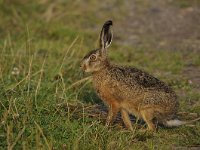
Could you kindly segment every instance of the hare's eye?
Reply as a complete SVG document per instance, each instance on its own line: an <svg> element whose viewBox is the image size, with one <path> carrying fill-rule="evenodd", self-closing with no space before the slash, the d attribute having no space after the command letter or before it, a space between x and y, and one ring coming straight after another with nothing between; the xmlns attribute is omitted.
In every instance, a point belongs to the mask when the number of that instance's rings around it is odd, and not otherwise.
<svg viewBox="0 0 200 150"><path fill-rule="evenodd" d="M97 57L95 56L97 55L91 55L90 58L91 61L95 61Z"/></svg>

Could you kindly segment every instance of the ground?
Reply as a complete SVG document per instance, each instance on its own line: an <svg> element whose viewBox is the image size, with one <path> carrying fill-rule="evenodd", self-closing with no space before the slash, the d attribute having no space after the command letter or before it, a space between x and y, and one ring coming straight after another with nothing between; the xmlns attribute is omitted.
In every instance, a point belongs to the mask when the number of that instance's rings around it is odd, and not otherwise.
<svg viewBox="0 0 200 150"><path fill-rule="evenodd" d="M159 126L157 132L143 132L146 126L142 120L132 117L134 132L127 130L124 126L119 115L115 123L109 127L104 127L107 110L105 106L97 96L92 86L89 74L83 74L79 67L80 61L87 52L98 47L99 33L104 22L109 19L113 20L114 39L109 50L109 58L114 63L136 67L146 71L169 84L177 93L180 104L179 112L189 112L193 114L183 113L180 117L184 119L196 118L200 113L200 11L200 2L196 0L157 0L153 1L137 0L128 0L124 2L119 0L106 0L102 2L90 0L86 1L74 0L65 1L37 0L33 1L27 0L20 0L12 2L8 0L1 0L0 5L0 87L0 149L99 149L199 149L200 143L200 122L196 122L193 126L183 126L175 128L166 128Z"/></svg>

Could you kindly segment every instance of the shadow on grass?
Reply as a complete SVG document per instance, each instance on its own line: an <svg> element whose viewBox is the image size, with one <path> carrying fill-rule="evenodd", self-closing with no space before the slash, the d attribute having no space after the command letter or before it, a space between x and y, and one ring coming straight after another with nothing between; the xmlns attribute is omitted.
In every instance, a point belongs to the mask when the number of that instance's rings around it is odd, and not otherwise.
<svg viewBox="0 0 200 150"><path fill-rule="evenodd" d="M92 87L88 86L89 87L85 87L80 93L78 97L78 98L81 102L85 103L89 104L87 103L92 104L90 103L95 104L104 105L102 101L98 96L95 91Z"/></svg>

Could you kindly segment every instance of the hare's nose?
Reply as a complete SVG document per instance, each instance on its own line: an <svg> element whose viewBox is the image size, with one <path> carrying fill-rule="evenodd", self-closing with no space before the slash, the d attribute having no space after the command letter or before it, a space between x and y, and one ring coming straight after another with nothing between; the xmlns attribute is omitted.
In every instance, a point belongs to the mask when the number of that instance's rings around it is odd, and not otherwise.
<svg viewBox="0 0 200 150"><path fill-rule="evenodd" d="M86 64L82 63L81 62L80 67L81 69L86 70Z"/></svg>
<svg viewBox="0 0 200 150"><path fill-rule="evenodd" d="M80 63L80 68L82 68L83 64L82 60Z"/></svg>

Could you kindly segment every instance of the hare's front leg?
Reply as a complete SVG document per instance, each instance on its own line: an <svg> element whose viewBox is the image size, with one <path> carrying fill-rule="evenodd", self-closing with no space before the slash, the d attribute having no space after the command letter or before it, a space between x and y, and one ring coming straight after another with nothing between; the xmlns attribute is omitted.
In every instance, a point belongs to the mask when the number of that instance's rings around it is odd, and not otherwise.
<svg viewBox="0 0 200 150"><path fill-rule="evenodd" d="M156 127L154 123L153 124L154 114L153 116L154 111L151 109L146 109L148 110L143 110L140 112L144 121L147 123L148 129L148 130L153 131L157 130L156 129Z"/></svg>
<svg viewBox="0 0 200 150"><path fill-rule="evenodd" d="M126 127L127 128L131 130L132 132L133 130L132 124L130 120L129 114L126 110L122 109L121 110L121 115L124 123Z"/></svg>
<svg viewBox="0 0 200 150"><path fill-rule="evenodd" d="M118 104L114 103L111 103L110 105L109 103L109 107L108 114L106 122L106 126L108 126L113 123L113 122L116 117L118 112L119 112L119 108Z"/></svg>

